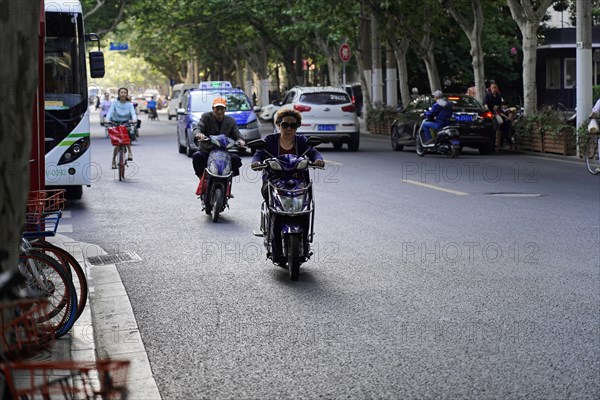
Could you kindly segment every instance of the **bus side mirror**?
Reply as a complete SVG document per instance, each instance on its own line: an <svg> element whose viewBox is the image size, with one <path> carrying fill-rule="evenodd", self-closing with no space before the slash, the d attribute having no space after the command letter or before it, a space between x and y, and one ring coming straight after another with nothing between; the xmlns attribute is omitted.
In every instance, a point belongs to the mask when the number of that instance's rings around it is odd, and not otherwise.
<svg viewBox="0 0 600 400"><path fill-rule="evenodd" d="M103 78L105 74L105 70L104 57L102 51L89 51L90 75L93 78Z"/></svg>

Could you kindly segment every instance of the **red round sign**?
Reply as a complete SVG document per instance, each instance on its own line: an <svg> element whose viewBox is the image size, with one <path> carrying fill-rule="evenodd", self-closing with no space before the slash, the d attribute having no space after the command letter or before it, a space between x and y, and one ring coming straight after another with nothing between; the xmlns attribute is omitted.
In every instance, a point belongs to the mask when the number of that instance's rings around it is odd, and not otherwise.
<svg viewBox="0 0 600 400"><path fill-rule="evenodd" d="M340 57L343 62L347 62L350 60L351 54L350 46L347 44L345 43L340 46L339 53Z"/></svg>

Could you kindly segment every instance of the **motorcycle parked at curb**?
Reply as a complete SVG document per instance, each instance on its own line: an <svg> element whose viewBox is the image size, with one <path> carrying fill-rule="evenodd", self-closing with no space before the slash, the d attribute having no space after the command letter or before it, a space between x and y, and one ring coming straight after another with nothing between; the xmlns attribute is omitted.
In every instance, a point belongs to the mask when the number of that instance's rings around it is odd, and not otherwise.
<svg viewBox="0 0 600 400"><path fill-rule="evenodd" d="M288 154L277 156L267 153L269 157L254 170L266 170L268 175L267 184L268 201L263 201L261 208L261 220L260 231L255 231L253 235L264 238L264 245L267 252L267 258L280 267L288 269L290 279L294 281L298 279L300 265L308 260L312 255L310 248L314 235L314 211L315 207L312 181L308 173L308 168L323 169L312 164L305 153L299 156ZM266 148L266 142L262 139L257 139L246 144L254 150ZM308 144L313 147L321 143L321 139L314 137L309 137Z"/></svg>
<svg viewBox="0 0 600 400"><path fill-rule="evenodd" d="M457 158L460 152L459 130L457 126L448 125L436 131L434 142L427 144L424 138L423 125L426 120L427 119L423 118L415 139L416 152L418 156L423 157L428 152L443 154L451 158Z"/></svg>
<svg viewBox="0 0 600 400"><path fill-rule="evenodd" d="M231 186L233 174L232 163L230 152L236 152L236 143L230 138L223 134L209 136L207 139L198 141L200 148L209 152L207 166L204 171L197 188L196 193L202 201L202 208L208 216L210 214L213 222L217 223L220 215L226 208L229 208L229 200L231 197Z"/></svg>

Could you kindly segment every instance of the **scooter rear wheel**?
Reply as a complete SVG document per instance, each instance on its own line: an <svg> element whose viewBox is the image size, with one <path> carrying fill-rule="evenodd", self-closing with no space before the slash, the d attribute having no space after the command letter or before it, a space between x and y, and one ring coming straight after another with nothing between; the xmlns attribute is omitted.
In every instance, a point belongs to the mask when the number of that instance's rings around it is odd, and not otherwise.
<svg viewBox="0 0 600 400"><path fill-rule="evenodd" d="M421 145L421 141L418 136L416 139L415 137L415 150L416 152L419 157L423 157L425 155L426 151L422 144Z"/></svg>
<svg viewBox="0 0 600 400"><path fill-rule="evenodd" d="M454 158L458 157L459 153L459 149L451 146L450 151L447 155L448 157L453 158Z"/></svg>

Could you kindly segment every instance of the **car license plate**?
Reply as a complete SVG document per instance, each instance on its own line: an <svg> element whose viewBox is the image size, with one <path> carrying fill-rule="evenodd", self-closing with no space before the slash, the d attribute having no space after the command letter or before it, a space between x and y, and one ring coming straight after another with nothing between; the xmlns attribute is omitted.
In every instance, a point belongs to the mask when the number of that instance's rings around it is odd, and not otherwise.
<svg viewBox="0 0 600 400"><path fill-rule="evenodd" d="M335 131L336 129L336 125L318 125L318 131Z"/></svg>
<svg viewBox="0 0 600 400"><path fill-rule="evenodd" d="M455 114L454 117L456 121L465 122L471 122L473 119L472 115L466 114Z"/></svg>

